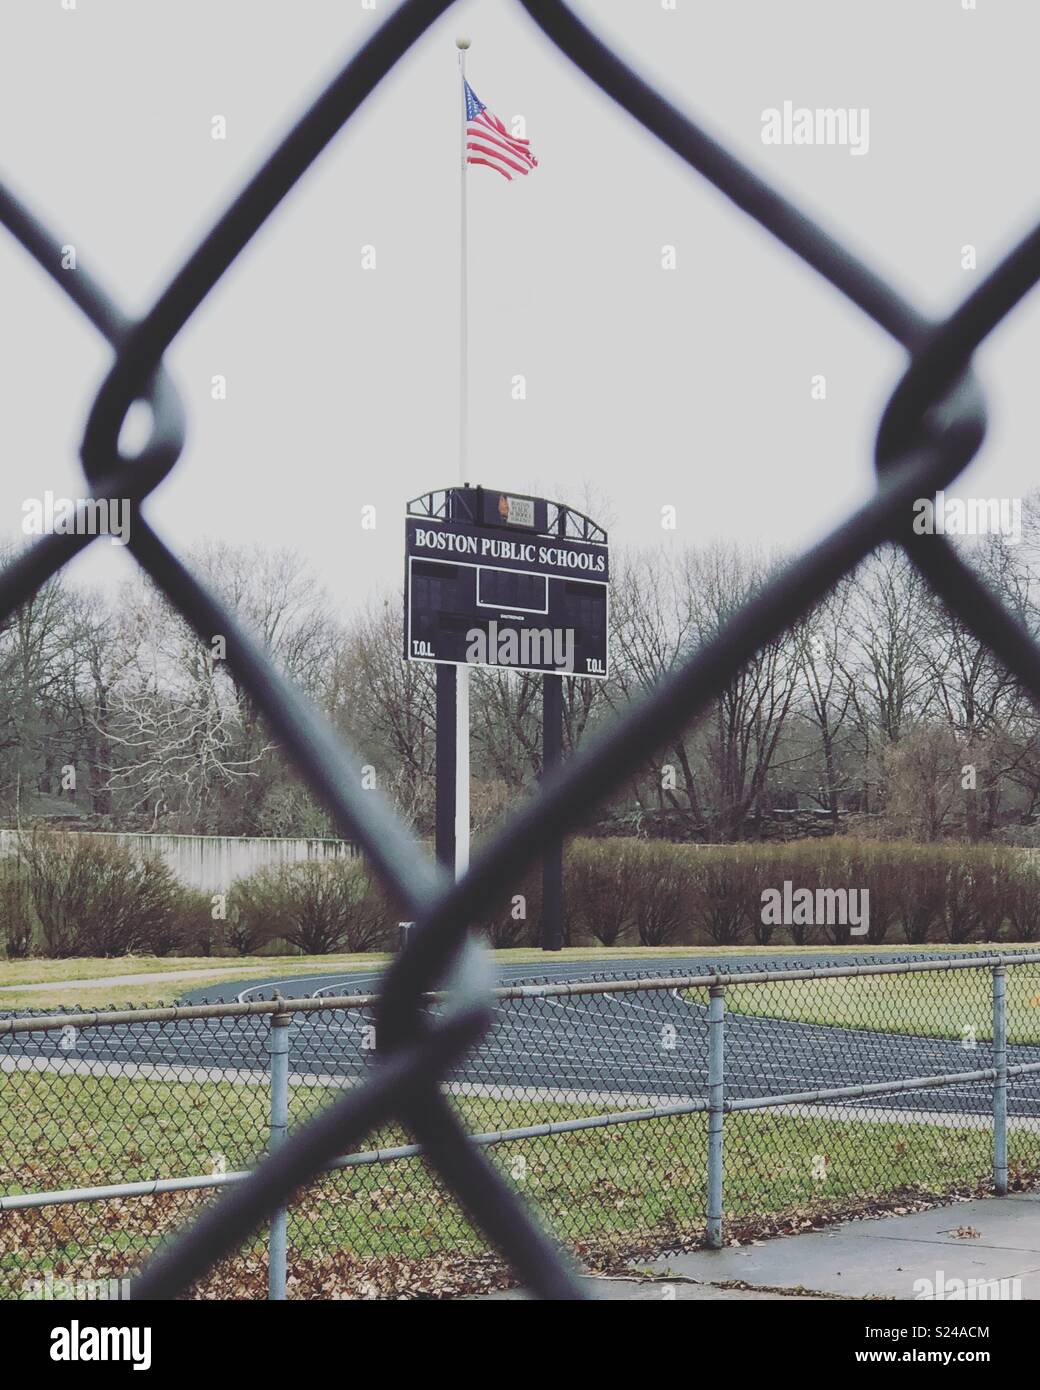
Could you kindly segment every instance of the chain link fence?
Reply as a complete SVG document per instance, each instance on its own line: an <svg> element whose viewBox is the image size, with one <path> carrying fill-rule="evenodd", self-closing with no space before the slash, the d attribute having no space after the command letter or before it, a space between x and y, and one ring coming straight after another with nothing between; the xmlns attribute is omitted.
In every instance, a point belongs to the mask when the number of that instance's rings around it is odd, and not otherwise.
<svg viewBox="0 0 1040 1390"><path fill-rule="evenodd" d="M1040 953L788 969L747 968L712 974L519 984L494 991L495 1025L446 1078L445 1089L475 1148L486 1150L503 1181L536 1204L555 1235L591 1268L613 1268L630 1259L963 1192L1029 1186L1040 1178ZM0 1019L0 1297L55 1297L75 1284L117 1294L157 1242L215 1190L242 1182L251 1163L348 1088L362 1087L378 1060L374 994ZM335 1162L257 1237L201 1280L197 1294L242 1297L354 1297L468 1292L508 1284L511 1272L485 1246L403 1130L390 1124Z"/></svg>
<svg viewBox="0 0 1040 1390"><path fill-rule="evenodd" d="M467 1137L461 1101L441 1084L490 1026L493 1014L486 967L467 927L556 837L580 824L591 804L618 787L661 743L719 696L757 649L786 628L882 541L898 542L957 617L1035 696L1040 695L1040 649L942 537L912 534L913 503L954 480L981 447L986 427L984 402L970 369L973 352L1040 278L1040 227L1031 232L950 316L930 321L878 275L649 87L558 0L520 0L525 10L563 54L633 117L908 350L909 364L884 413L874 447L879 481L875 497L729 619L716 635L629 714L589 743L524 806L454 885L419 852L411 835L376 795L364 789L356 762L234 618L160 540L140 506L182 454L185 420L179 397L163 366L164 352L258 229L371 91L444 11L451 0L405 0L307 110L186 261L142 319L130 321L86 270L63 271L62 244L9 189L0 185L0 221L114 348L114 362L93 403L80 451L92 498L126 500L132 513L130 552L207 645L223 636L230 668L344 836L356 839L416 930L388 976L377 1006L379 1051L363 1085L349 1088L200 1215L135 1281L133 1297L168 1297L215 1273L298 1188L312 1182L310 1201L335 1180L318 1176L336 1156L398 1121L423 1148L430 1182L460 1223L470 1219L525 1284L542 1297L580 1297L580 1287L566 1258L544 1233L519 1189ZM0 619L6 618L92 539L79 517L72 534L48 534L0 573ZM140 399L152 409L152 438L133 459L120 452L119 437L127 412ZM374 1242L383 1228L378 1201L370 1201L363 1218ZM446 1003L432 1013L422 1006L426 994L444 986ZM736 1129L762 1117L742 1114Z"/></svg>

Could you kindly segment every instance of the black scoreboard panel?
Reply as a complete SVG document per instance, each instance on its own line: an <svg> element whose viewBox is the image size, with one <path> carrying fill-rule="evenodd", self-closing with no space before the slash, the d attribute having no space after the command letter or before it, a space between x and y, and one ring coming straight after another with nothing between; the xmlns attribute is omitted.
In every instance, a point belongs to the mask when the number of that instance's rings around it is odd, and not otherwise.
<svg viewBox="0 0 1040 1390"><path fill-rule="evenodd" d="M459 664L483 664L528 671L558 671L603 679L608 673L609 574L606 545L464 522L450 522L409 517L406 522L406 592L405 655L408 659Z"/></svg>

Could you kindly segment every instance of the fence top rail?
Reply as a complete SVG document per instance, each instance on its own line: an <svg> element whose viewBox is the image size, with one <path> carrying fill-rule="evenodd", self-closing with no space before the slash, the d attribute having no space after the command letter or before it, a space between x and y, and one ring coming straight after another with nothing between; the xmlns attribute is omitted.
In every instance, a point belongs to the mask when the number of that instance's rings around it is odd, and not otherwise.
<svg viewBox="0 0 1040 1390"><path fill-rule="evenodd" d="M491 991L496 1001L700 988L705 989L793 981L904 974L1001 967L1040 966L1040 953L1005 954L1001 953L944 959L747 971L735 971L608 980L564 981L499 987ZM315 998L282 998L245 1002L174 1006L157 1008L93 1011L0 1019L0 1037L14 1034L60 1030L67 1027L90 1028L138 1024L373 1008L379 1000L378 992ZM448 996L435 991L424 996L434 1002Z"/></svg>

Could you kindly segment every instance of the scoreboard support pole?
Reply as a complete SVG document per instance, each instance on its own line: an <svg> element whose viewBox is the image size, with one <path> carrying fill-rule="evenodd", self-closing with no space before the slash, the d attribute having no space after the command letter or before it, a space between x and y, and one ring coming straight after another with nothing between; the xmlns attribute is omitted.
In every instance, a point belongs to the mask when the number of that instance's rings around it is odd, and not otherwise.
<svg viewBox="0 0 1040 1390"><path fill-rule="evenodd" d="M548 845L543 858L543 892L541 934L542 949L546 951L559 951L563 946L563 838ZM563 702L562 677L554 674L543 674L542 679L543 712L542 762L544 778L561 762L563 739Z"/></svg>
<svg viewBox="0 0 1040 1390"><path fill-rule="evenodd" d="M454 875L456 868L457 760L457 693L456 666L448 664L436 664L436 707L435 830L435 847L437 860Z"/></svg>
<svg viewBox="0 0 1040 1390"><path fill-rule="evenodd" d="M456 676L455 689L455 847L454 868L456 879L460 878L469 867L471 822L470 815L470 673L468 666L453 667Z"/></svg>
<svg viewBox="0 0 1040 1390"><path fill-rule="evenodd" d="M437 663L436 670L435 854L437 859L458 879L468 869L470 844L469 673L468 667Z"/></svg>

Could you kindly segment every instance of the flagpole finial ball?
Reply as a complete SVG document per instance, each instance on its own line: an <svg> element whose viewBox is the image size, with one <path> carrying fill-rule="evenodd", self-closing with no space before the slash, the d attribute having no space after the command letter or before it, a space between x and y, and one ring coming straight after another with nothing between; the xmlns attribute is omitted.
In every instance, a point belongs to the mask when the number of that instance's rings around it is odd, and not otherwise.
<svg viewBox="0 0 1040 1390"><path fill-rule="evenodd" d="M466 37L458 37L456 40L456 45L459 50L467 50L471 44L471 40Z"/></svg>

